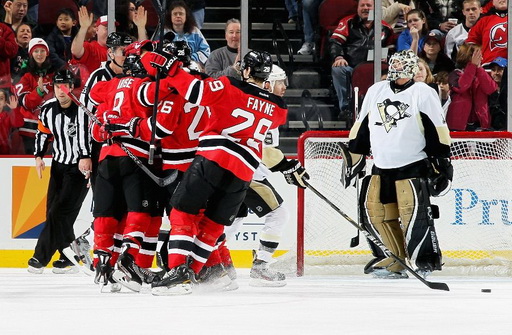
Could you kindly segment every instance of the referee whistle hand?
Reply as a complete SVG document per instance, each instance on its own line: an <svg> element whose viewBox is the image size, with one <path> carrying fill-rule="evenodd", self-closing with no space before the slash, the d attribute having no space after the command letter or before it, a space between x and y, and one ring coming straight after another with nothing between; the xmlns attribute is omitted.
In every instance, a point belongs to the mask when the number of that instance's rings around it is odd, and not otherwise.
<svg viewBox="0 0 512 335"><path fill-rule="evenodd" d="M36 168L37 174L40 180L41 178L42 180L42 174L45 168L45 164L42 158L41 157L37 157L36 160Z"/></svg>

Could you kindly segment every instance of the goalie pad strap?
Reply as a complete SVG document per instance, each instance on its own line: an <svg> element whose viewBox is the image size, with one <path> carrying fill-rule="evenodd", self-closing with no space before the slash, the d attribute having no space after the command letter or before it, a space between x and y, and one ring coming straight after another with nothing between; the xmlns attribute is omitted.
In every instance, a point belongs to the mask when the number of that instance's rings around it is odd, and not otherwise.
<svg viewBox="0 0 512 335"><path fill-rule="evenodd" d="M430 271L437 270L441 270L442 260L442 256L434 225L433 214L430 202L427 181L423 178L415 178L411 179L399 180L395 182L397 193L398 207L401 221L404 228L408 254L411 262L416 265L419 269L425 269Z"/></svg>
<svg viewBox="0 0 512 335"><path fill-rule="evenodd" d="M265 147L264 149L263 147L262 162L272 171L280 171L278 170L274 170L274 166L275 167L284 160L286 160L284 156L284 155L280 149L273 147Z"/></svg>

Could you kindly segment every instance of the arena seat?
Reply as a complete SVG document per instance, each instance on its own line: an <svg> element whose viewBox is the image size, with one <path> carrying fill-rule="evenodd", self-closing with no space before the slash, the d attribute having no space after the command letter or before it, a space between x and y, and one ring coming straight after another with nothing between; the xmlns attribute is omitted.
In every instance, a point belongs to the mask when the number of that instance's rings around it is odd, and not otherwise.
<svg viewBox="0 0 512 335"><path fill-rule="evenodd" d="M344 17L353 14L357 13L357 2L354 0L324 0L319 6L318 12L319 16L319 25L321 29L320 34L320 57L321 59L325 58L327 52L326 48L331 34L336 28L340 20Z"/></svg>

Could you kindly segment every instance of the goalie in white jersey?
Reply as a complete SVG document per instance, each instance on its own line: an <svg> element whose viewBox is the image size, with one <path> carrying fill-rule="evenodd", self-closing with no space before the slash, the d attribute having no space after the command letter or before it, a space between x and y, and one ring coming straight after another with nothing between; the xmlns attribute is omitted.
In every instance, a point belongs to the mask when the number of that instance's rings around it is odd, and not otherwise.
<svg viewBox="0 0 512 335"><path fill-rule="evenodd" d="M348 149L345 153L342 180L346 187L350 184L364 167L365 155L373 155L374 164L371 175L364 178L362 183L359 204L361 208L361 221L366 229L376 231L387 248L401 259L410 261L424 277L435 270L441 270L442 259L433 219L438 217L438 208L430 203L430 196L441 196L449 190L453 173L453 169L450 162L450 137L437 92L422 82L416 82L412 79L418 70L418 57L410 50L405 50L393 55L389 62L388 80L377 83L370 87L365 97L360 114L350 132ZM374 254L377 258L366 272L372 272L376 277L407 278L404 268L392 258L385 258L383 253L372 245Z"/></svg>

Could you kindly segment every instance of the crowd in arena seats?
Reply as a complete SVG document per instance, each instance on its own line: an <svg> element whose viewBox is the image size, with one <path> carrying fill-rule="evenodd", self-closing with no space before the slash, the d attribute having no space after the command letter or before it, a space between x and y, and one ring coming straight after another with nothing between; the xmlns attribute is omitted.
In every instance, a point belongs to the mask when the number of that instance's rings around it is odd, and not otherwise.
<svg viewBox="0 0 512 335"><path fill-rule="evenodd" d="M39 106L53 97L52 80L53 74L60 69L67 68L77 74L81 85L75 85L77 93L86 82L90 74L100 67L101 63L107 61L107 37L108 33L107 0L4 0L0 9L0 155L13 154L34 155L34 138L38 125ZM185 1L167 1L165 20L165 38L169 41L186 41L192 52L192 58L203 67L210 54L210 48L200 29L204 22L206 0L187 0ZM148 12L142 4L144 0L116 0L115 31L129 34L134 40L159 39L156 29L156 20L148 23ZM150 8L157 19L154 8Z"/></svg>
<svg viewBox="0 0 512 335"><path fill-rule="evenodd" d="M438 91L450 130L505 130L507 125L507 30L508 0L382 0L383 35L382 46L388 48L387 57L395 51L411 48L423 60L417 80L424 81ZM1 154L33 154L33 135L37 126L38 105L52 97L50 81L53 73L64 66L79 74L83 85L89 76L106 58L107 0L3 0L0 12L0 128ZM330 56L330 69L341 115L351 107L347 97L350 86L350 75L356 66L367 61L367 52L373 48L373 20L368 16L374 4L374 0L283 0L289 23L303 22L303 43L297 54ZM206 1L202 0L168 1L165 24L165 40L186 41L192 50L192 58L207 72L217 75L228 72L234 75L239 57L239 22L228 22L226 29L227 46L214 53L214 61L209 61L210 47L200 30L204 22ZM148 12L156 17L153 8L144 9L143 0L116 0L115 31L129 33L135 40L158 39L156 23L148 19ZM319 8L324 11L345 13L339 19L338 27L328 32L328 40L318 37ZM347 8L356 8L352 14L346 15ZM327 51L319 55L319 45ZM19 125L19 115L24 119L23 125ZM17 104L10 103L13 95Z"/></svg>
<svg viewBox="0 0 512 335"><path fill-rule="evenodd" d="M450 0L446 1L426 0L382 0L382 46L389 48L388 57L395 51L410 49L416 52L422 60L417 80L424 81L438 91L446 116L450 130L457 131L506 130L506 99L507 39L507 0ZM373 20L366 14L374 5L374 0L326 0L324 2L315 0L303 0L302 6L304 41L297 53L304 55L316 54L316 43L323 49L323 38L314 39L315 32L311 29L319 19L319 15L336 12L343 13L353 2L357 1L357 8L351 15L339 17L338 27L328 32L332 81L339 103L341 115L351 108L348 98L351 87L351 74L355 67L372 59L367 59L368 51L373 49ZM318 12L319 5L323 13ZM393 31L389 37L389 28Z"/></svg>

